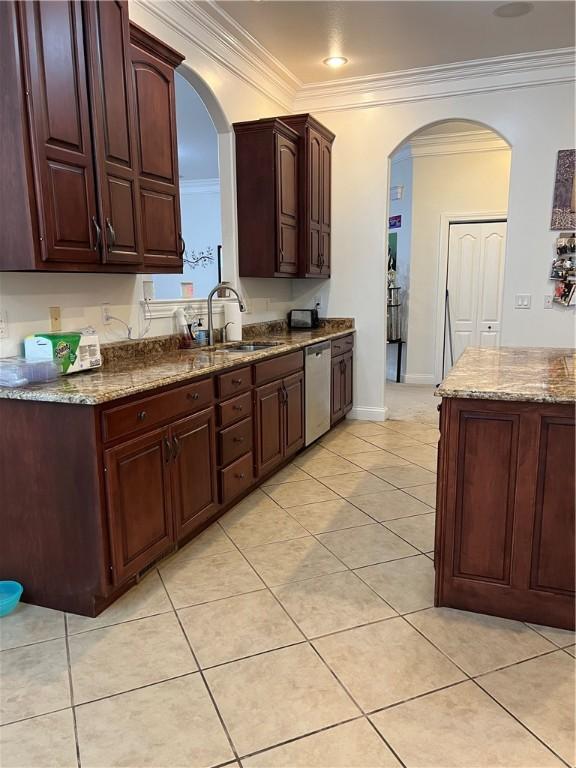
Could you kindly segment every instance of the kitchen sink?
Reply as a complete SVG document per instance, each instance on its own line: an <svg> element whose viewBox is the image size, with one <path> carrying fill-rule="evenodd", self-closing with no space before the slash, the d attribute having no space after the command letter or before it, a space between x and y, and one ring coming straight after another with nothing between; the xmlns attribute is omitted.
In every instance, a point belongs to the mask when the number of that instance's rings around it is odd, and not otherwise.
<svg viewBox="0 0 576 768"><path fill-rule="evenodd" d="M251 343L240 343L228 346L223 351L228 352L232 351L235 352L255 352L280 345L283 342L255 342Z"/></svg>

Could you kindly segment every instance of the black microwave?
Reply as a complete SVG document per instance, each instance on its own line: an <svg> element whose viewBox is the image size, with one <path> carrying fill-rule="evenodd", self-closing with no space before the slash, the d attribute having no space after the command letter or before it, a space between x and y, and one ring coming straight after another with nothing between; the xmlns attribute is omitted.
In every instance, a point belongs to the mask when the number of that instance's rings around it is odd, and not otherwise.
<svg viewBox="0 0 576 768"><path fill-rule="evenodd" d="M316 328L319 326L319 318L317 309L293 309L288 314L288 325L290 330L306 330Z"/></svg>

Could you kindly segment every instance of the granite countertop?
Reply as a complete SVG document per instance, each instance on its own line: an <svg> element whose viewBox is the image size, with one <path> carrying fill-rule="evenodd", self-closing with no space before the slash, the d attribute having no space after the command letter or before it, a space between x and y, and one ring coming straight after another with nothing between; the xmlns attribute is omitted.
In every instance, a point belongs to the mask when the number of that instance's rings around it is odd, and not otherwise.
<svg viewBox="0 0 576 768"><path fill-rule="evenodd" d="M516 348L512 347L486 348L468 347L435 392L440 397L559 403L576 403L576 352L572 349L546 348Z"/></svg>
<svg viewBox="0 0 576 768"><path fill-rule="evenodd" d="M63 376L54 382L17 388L0 388L0 399L12 399L86 405L96 405L173 384L186 382L194 378L214 373L243 364L249 364L306 347L311 344L340 337L355 331L351 319L340 319L332 321L324 321L324 326L310 331L289 332L276 325L259 336L252 331L242 342L232 342L208 348L174 349L174 340L164 336L167 343L163 346L161 339L148 339L143 343L145 354L133 354L131 348L138 347L138 341L133 345L127 344L109 345L104 354L105 364L100 369ZM255 352L235 351L226 351L227 346L255 341L276 342L275 346Z"/></svg>

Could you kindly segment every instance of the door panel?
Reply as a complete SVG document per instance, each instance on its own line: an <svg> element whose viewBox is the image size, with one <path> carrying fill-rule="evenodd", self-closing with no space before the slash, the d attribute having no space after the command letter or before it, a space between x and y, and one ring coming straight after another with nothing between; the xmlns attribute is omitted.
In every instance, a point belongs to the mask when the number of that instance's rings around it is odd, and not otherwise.
<svg viewBox="0 0 576 768"><path fill-rule="evenodd" d="M173 464L173 495L176 538L179 539L193 531L198 515L203 514L203 518L217 507L217 498L215 428L214 408L211 408L177 422L171 427L170 434L175 458Z"/></svg>
<svg viewBox="0 0 576 768"><path fill-rule="evenodd" d="M321 150L321 198L322 202L321 213L321 235L322 243L320 268L322 273L330 273L331 251L331 167L332 160L331 159L332 148L331 143L325 139L322 139Z"/></svg>
<svg viewBox="0 0 576 768"><path fill-rule="evenodd" d="M172 69L147 52L133 44L131 48L132 54L132 72L135 102L140 198L140 213L143 225L143 238L142 247L144 262L148 266L176 268L182 267L179 196L173 73Z"/></svg>
<svg viewBox="0 0 576 768"><path fill-rule="evenodd" d="M111 534L114 583L119 584L140 571L169 548L173 540L173 525L169 467L170 455L166 429L160 429L106 451L104 457L106 472L106 483L109 521Z"/></svg>
<svg viewBox="0 0 576 768"><path fill-rule="evenodd" d="M331 367L331 423L333 424L341 418L343 414L343 388L342 365L342 357L332 358Z"/></svg>
<svg viewBox="0 0 576 768"><path fill-rule="evenodd" d="M93 219L98 223L90 125L84 43L84 19L80 2L23 3L22 10L26 34L29 75L32 150L37 186L42 259L50 262L99 264L101 257Z"/></svg>
<svg viewBox="0 0 576 768"><path fill-rule="evenodd" d="M342 385L342 404L343 412L347 413L351 410L353 403L353 353L349 353L344 358Z"/></svg>
<svg viewBox="0 0 576 768"><path fill-rule="evenodd" d="M283 416L283 410L281 391L281 381L276 381L255 389L256 465L258 474L265 474L283 460L284 453L283 448L284 433Z"/></svg>
<svg viewBox="0 0 576 768"><path fill-rule="evenodd" d="M322 137L310 128L309 133L309 159L308 174L309 218L307 223L310 228L310 247L309 262L306 266L306 273L312 274L320 272L321 236L322 202Z"/></svg>
<svg viewBox="0 0 576 768"><path fill-rule="evenodd" d="M106 263L135 264L142 262L138 200L138 178L134 103L129 56L129 29L128 4L122 0L110 0L109 2L87 3L87 11L93 31L94 44L91 49L93 108L97 128L95 136L100 184L106 245L104 256Z"/></svg>
<svg viewBox="0 0 576 768"><path fill-rule="evenodd" d="M450 225L447 285L449 296L449 303L454 363L468 345L494 347L500 344L501 314L506 232L506 222L474 222ZM446 337L444 374L450 369L450 339ZM445 333L450 332L447 323Z"/></svg>
<svg viewBox="0 0 576 768"><path fill-rule="evenodd" d="M285 415L285 456L293 454L304 445L304 373L299 373L284 379L283 383L286 394Z"/></svg>
<svg viewBox="0 0 576 768"><path fill-rule="evenodd" d="M574 594L575 576L575 502L573 487L567 487L566 469L575 467L575 425L565 420L543 417L541 424L536 497L530 585L531 589Z"/></svg>
<svg viewBox="0 0 576 768"><path fill-rule="evenodd" d="M278 239L278 271L282 273L295 274L298 270L298 255L297 244L298 240L297 175L298 156L296 143L277 134L276 138L277 166L277 189L278 223L279 230Z"/></svg>

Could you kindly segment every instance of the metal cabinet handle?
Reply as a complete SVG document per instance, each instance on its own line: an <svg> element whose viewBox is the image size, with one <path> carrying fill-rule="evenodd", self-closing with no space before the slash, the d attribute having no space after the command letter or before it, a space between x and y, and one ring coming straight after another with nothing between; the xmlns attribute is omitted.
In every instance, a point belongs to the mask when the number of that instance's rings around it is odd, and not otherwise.
<svg viewBox="0 0 576 768"><path fill-rule="evenodd" d="M179 455L181 446L180 447L180 442L177 436L173 436L173 459L175 460L178 456Z"/></svg>
<svg viewBox="0 0 576 768"><path fill-rule="evenodd" d="M147 414L145 410L144 410L137 412L137 420L141 422L144 421L147 416Z"/></svg>
<svg viewBox="0 0 576 768"><path fill-rule="evenodd" d="M232 409L236 411L241 411L243 410L243 406L239 405L234 405L233 404Z"/></svg>
<svg viewBox="0 0 576 768"><path fill-rule="evenodd" d="M178 240L180 245L179 256L183 258L186 248L186 244L181 232L178 232Z"/></svg>
<svg viewBox="0 0 576 768"><path fill-rule="evenodd" d="M231 383L235 385L239 385L242 384L242 379L233 379L232 378Z"/></svg>
<svg viewBox="0 0 576 768"><path fill-rule="evenodd" d="M233 440L233 442L240 443L244 442L245 438L243 437L234 437Z"/></svg>
<svg viewBox="0 0 576 768"><path fill-rule="evenodd" d="M106 227L108 231L110 238L109 247L114 248L116 244L116 238L115 231L109 218L106 218L105 223L106 221Z"/></svg>
<svg viewBox="0 0 576 768"><path fill-rule="evenodd" d="M101 233L101 229L99 225L95 216L92 217L92 222L95 229L96 235L96 242L93 250L97 250L101 246L102 240Z"/></svg>
<svg viewBox="0 0 576 768"><path fill-rule="evenodd" d="M280 254L280 261L283 262L285 260L284 253L282 248L279 248Z"/></svg>
<svg viewBox="0 0 576 768"><path fill-rule="evenodd" d="M244 479L245 477L245 473L243 472L239 473L235 473L235 477L239 479Z"/></svg>
<svg viewBox="0 0 576 768"><path fill-rule="evenodd" d="M191 392L187 393L187 399L198 400L199 398L199 393L197 392Z"/></svg>
<svg viewBox="0 0 576 768"><path fill-rule="evenodd" d="M172 452L171 445L167 437L164 437L165 458L164 456L165 463L169 463L172 457Z"/></svg>

